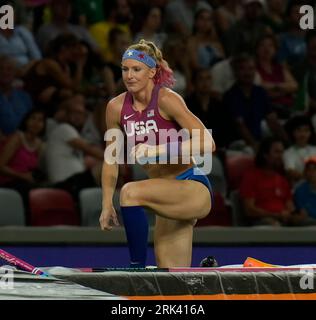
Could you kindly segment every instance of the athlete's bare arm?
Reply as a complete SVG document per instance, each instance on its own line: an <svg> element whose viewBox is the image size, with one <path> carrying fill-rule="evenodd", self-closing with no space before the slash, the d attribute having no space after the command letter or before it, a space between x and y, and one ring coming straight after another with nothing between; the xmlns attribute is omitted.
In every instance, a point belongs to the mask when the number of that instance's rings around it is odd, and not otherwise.
<svg viewBox="0 0 316 320"><path fill-rule="evenodd" d="M112 230L111 219L114 225L119 225L117 218L117 215L113 206L113 197L116 187L119 170L118 163L110 164L106 156L103 163L102 174L102 189L103 193L102 204L102 210L100 218L100 224L102 230ZM122 95L118 95L120 96L114 98L107 104L106 111L106 124L107 130L117 128L115 129L120 129L119 120L120 122L120 113L122 102ZM116 141L106 141L106 149L113 143Z"/></svg>

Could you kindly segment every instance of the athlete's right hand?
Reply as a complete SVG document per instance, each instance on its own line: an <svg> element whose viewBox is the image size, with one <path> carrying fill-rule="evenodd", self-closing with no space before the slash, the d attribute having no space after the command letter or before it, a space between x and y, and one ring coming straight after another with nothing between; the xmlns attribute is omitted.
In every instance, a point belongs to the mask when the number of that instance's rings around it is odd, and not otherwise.
<svg viewBox="0 0 316 320"><path fill-rule="evenodd" d="M111 230L113 229L113 225L115 226L119 226L118 217L117 219L117 214L113 206L111 207L102 209L102 211L99 219L100 225L102 230Z"/></svg>

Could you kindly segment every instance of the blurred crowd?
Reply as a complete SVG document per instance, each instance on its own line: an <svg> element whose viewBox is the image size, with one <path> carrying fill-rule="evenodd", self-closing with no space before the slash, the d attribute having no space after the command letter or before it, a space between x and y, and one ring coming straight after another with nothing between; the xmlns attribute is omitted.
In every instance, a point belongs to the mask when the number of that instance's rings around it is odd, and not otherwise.
<svg viewBox="0 0 316 320"><path fill-rule="evenodd" d="M316 223L316 30L302 30L299 23L301 16L299 9L304 4L314 5L314 1L279 0L74 0L18 0L14 1L0 1L0 5L9 4L15 8L15 28L0 30L0 187L15 189L22 195L27 212L29 191L34 188L49 187L65 189L76 199L80 190L100 186L100 176L104 150L105 112L107 101L125 90L121 77L121 56L129 45L142 39L153 41L162 51L174 73L176 81L174 89L185 99L188 107L212 132L217 148L210 177L213 182L214 191L222 197L225 205L240 206L247 225L310 225ZM123 183L136 178L143 178L142 173L127 165L120 165L119 189ZM251 162L244 170L237 168L239 178L236 184L231 185L232 159ZM231 201L231 193L237 194L237 201Z"/></svg>

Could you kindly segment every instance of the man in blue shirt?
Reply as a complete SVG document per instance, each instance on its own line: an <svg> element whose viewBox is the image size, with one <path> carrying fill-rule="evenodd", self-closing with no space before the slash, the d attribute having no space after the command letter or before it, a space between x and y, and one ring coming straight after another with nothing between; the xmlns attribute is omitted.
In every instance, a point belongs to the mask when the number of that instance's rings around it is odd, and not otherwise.
<svg viewBox="0 0 316 320"><path fill-rule="evenodd" d="M13 84L15 77L15 63L13 59L7 56L0 56L0 75L1 73L0 82L0 134L8 135L14 132L19 126L22 120L25 115L32 107L32 101L28 93L20 89L13 88Z"/></svg>
<svg viewBox="0 0 316 320"><path fill-rule="evenodd" d="M234 59L233 64L234 71L236 78L236 83L224 94L224 102L225 106L235 121L236 126L239 136L235 138L244 140L246 144L255 150L257 150L258 144L262 138L262 122L265 120L271 132L276 136L284 141L288 140L286 134L279 121L276 113L272 110L268 96L266 91L261 87L254 84L256 70L254 58L246 54L241 54Z"/></svg>
<svg viewBox="0 0 316 320"><path fill-rule="evenodd" d="M279 39L279 43L278 58L281 63L287 62L291 66L294 64L303 60L305 55L306 49L305 36L306 30L303 30L300 26L300 20L303 14L299 12L301 7L304 3L304 1L299 0L289 1L289 5L287 9L286 16L288 19L288 27L286 32L280 34Z"/></svg>
<svg viewBox="0 0 316 320"><path fill-rule="evenodd" d="M42 59L42 55L37 45L31 32L24 26L20 25L21 26L16 26L13 30L9 29L4 29L3 31L0 27L0 54L7 55L15 59L18 67L20 68L24 67L34 60Z"/></svg>

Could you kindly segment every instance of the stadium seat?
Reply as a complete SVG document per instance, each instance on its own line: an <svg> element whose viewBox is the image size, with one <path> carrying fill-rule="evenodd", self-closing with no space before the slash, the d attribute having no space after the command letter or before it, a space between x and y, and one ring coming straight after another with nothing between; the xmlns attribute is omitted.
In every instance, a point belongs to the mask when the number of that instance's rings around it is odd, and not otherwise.
<svg viewBox="0 0 316 320"><path fill-rule="evenodd" d="M226 158L226 169L228 184L228 186L230 190L234 190L238 189L239 186L242 178L245 172L251 168L254 167L254 160L253 156L249 155L241 154L240 155L236 155L230 156Z"/></svg>
<svg viewBox="0 0 316 320"><path fill-rule="evenodd" d="M198 221L196 225L197 227L208 226L232 226L232 219L230 211L227 206L226 206L224 197L218 192L214 192L214 197L213 206L209 215L202 219Z"/></svg>
<svg viewBox="0 0 316 320"><path fill-rule="evenodd" d="M247 220L247 218L244 212L244 211L240 197L238 190L237 190L230 192L230 200L232 208L232 221L234 226L248 226L249 224Z"/></svg>
<svg viewBox="0 0 316 320"><path fill-rule="evenodd" d="M99 226L99 219L102 207L102 189L100 188L88 188L80 191L79 196L80 207L81 217L81 225L86 226Z"/></svg>
<svg viewBox="0 0 316 320"><path fill-rule="evenodd" d="M31 226L44 226L67 225L80 225L79 216L77 210L76 210L74 202L70 194L64 190L59 189L39 188L30 191L30 200L31 222Z"/></svg>
<svg viewBox="0 0 316 320"><path fill-rule="evenodd" d="M226 180L224 167L220 159L217 155L213 155L212 158L212 167L211 172L212 173L208 174L208 179L209 177L212 187L213 191L221 193L225 198L227 194L227 182Z"/></svg>
<svg viewBox="0 0 316 320"><path fill-rule="evenodd" d="M4 188L0 188L0 206L1 210L0 217L0 226L25 226L25 214L23 201L21 195L17 191L10 189Z"/></svg>
<svg viewBox="0 0 316 320"><path fill-rule="evenodd" d="M79 194L79 198L81 215L81 224L84 226L99 226L99 219L102 207L102 188L87 188L82 190ZM113 205L116 211L119 221L120 219L120 206L119 201L120 193L120 189L116 189L114 193L113 200Z"/></svg>

